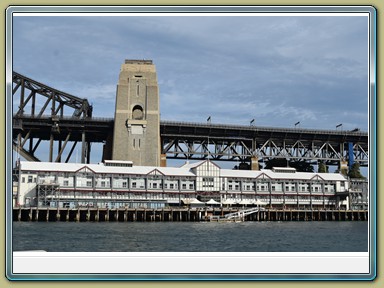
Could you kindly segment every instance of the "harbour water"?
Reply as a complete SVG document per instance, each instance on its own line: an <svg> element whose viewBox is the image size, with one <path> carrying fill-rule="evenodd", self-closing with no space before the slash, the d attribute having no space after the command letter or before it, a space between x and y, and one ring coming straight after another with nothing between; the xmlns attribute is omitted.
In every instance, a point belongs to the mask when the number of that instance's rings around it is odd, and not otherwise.
<svg viewBox="0 0 384 288"><path fill-rule="evenodd" d="M364 252L368 251L368 221L330 221L286 222L249 222L238 223L228 222L223 223L205 222L13 222L12 226L13 242L13 251L32 250L44 250L50 252Z"/></svg>

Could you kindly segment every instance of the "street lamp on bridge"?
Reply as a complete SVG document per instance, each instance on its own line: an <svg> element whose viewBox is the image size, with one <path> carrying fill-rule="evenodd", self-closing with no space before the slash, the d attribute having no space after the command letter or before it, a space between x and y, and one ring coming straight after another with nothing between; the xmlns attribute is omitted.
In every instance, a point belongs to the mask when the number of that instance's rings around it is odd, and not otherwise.
<svg viewBox="0 0 384 288"><path fill-rule="evenodd" d="M252 119L250 122L250 126L254 126L252 124L254 123L255 119Z"/></svg>
<svg viewBox="0 0 384 288"><path fill-rule="evenodd" d="M342 122L341 124L336 125L336 129L342 126Z"/></svg>
<svg viewBox="0 0 384 288"><path fill-rule="evenodd" d="M296 122L295 125L294 123L295 127L300 124L300 121Z"/></svg>

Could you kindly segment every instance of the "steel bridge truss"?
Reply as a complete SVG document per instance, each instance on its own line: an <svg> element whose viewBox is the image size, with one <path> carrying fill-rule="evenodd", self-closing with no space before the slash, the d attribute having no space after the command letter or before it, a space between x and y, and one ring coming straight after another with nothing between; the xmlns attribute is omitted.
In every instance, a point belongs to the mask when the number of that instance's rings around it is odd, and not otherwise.
<svg viewBox="0 0 384 288"><path fill-rule="evenodd" d="M79 140L75 140L73 136L74 132L70 130L60 131L60 121L63 117L68 116L74 119L88 119L92 117L92 106L88 103L87 99L82 99L64 92L57 90L15 72L13 72L13 85L12 94L14 106L13 107L13 149L19 153L26 159L30 161L39 161L36 152L38 147L42 146L49 151L49 161L61 162L64 150L71 141L72 146L66 154L66 158L65 162L68 162ZM48 122L51 127L49 135L42 136L39 127L29 127L23 123L26 115L38 122ZM90 142L85 139L85 131L83 131L81 140L81 163L89 162L90 150ZM54 157L55 143L57 147L57 155ZM50 143L44 145L44 140Z"/></svg>
<svg viewBox="0 0 384 288"><path fill-rule="evenodd" d="M169 159L210 159L220 161L228 161L247 162L257 160L261 162L275 158L312 162L321 161L329 165L339 165L341 161L357 162L362 166L368 166L368 133L357 130L349 131L322 130L226 125L206 123L199 123L160 121L161 150ZM49 155L48 162L69 162L73 156L76 147L80 143L81 155L79 160L83 163L90 163L90 152L92 143L104 143L103 158L105 153L109 158L114 124L114 119L92 118L92 107L87 100L65 93L14 72L12 98L13 96L13 149L30 161L39 161L40 150Z"/></svg>
<svg viewBox="0 0 384 288"><path fill-rule="evenodd" d="M163 149L162 153L167 155L167 158L178 159L210 159L218 161L230 161L249 162L251 158L255 158L262 162L274 158L287 159L297 161L310 161L308 162L320 161L330 165L338 165L341 161L345 161L351 156L348 143L334 143L318 141L312 141L298 140L294 142L277 139L269 139L262 141L245 139L241 140L237 139L230 140L226 140L211 138L197 140L197 139L180 138L175 136L175 138L162 138ZM361 144L357 143L352 146L354 162L358 162L362 166L368 166L368 152Z"/></svg>

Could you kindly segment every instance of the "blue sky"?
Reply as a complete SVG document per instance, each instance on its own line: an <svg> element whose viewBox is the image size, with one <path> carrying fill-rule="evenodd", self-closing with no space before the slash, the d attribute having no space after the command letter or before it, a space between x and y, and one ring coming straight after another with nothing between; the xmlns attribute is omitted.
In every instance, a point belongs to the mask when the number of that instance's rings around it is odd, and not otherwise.
<svg viewBox="0 0 384 288"><path fill-rule="evenodd" d="M342 129L349 130L356 128L368 131L368 17L344 16L139 16L114 17L65 17L53 16L13 17L13 70L38 81L81 98L87 98L93 106L93 117L114 117L115 96L120 67L125 59L151 59L156 65L160 95L161 120L204 122L210 115L213 124L231 124L248 125L253 118L255 126L290 127L300 121L300 128L333 129L342 122ZM92 155L102 150L95 146ZM91 162L99 162L100 158L96 157Z"/></svg>
<svg viewBox="0 0 384 288"><path fill-rule="evenodd" d="M13 70L63 91L89 100L94 105L94 117L113 117L116 86L120 67L125 59L152 59L157 68L160 93L161 119L194 122L205 122L208 116L212 116L212 123L249 124L250 119L255 119L255 124L263 126L292 127L299 121L302 128L335 129L336 124L343 123L343 129L368 129L368 23L366 17L323 16L219 17L185 17L58 17L14 17L13 52Z"/></svg>

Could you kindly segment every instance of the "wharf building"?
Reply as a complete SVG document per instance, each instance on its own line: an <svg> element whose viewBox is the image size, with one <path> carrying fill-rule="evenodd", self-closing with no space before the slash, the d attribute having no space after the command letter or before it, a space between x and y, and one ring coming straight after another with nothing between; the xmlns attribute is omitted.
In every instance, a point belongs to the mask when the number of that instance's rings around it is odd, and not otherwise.
<svg viewBox="0 0 384 288"><path fill-rule="evenodd" d="M192 208L209 206L216 207L250 207L262 204L268 209L323 210L363 210L367 209L367 191L361 188L366 182L352 181L340 174L334 173L316 173L298 172L293 168L281 167L270 170L263 169L258 171L222 169L216 164L208 160L192 163L187 163L178 168L170 167L133 166L131 161L106 160L102 163L96 164L38 162L28 162L22 161L17 164L18 175L14 193L14 207L45 207L72 208L87 207L112 209L131 208L138 209L142 208L161 209L172 207L185 207Z"/></svg>

